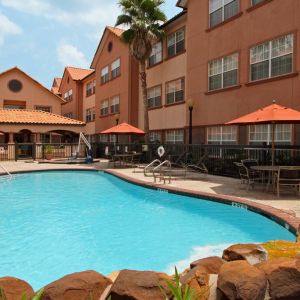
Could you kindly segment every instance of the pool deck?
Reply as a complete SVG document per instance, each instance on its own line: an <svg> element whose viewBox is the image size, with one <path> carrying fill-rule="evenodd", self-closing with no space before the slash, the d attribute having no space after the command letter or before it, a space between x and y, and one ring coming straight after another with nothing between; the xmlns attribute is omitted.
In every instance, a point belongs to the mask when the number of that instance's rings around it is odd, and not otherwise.
<svg viewBox="0 0 300 300"><path fill-rule="evenodd" d="M0 165L6 168L9 172L14 173L53 170L103 170L114 175L135 183L154 188L167 189L173 192L180 193L186 193L199 197L203 196L208 198L217 199L222 199L221 202L230 203L236 202L243 205L254 207L255 212L265 211L289 224L294 228L298 228L300 224L300 197L293 193L283 191L279 200L274 192L266 192L263 187L257 186L248 190L246 186L241 184L240 180L231 178L209 175L198 175L192 179L186 179L172 180L171 184L155 183L152 177L144 177L144 173L134 173L132 169L111 169L106 161L101 160L101 162L90 165L77 165L49 164L45 163L41 164L21 161L15 162L1 162ZM0 175L4 174L0 167Z"/></svg>

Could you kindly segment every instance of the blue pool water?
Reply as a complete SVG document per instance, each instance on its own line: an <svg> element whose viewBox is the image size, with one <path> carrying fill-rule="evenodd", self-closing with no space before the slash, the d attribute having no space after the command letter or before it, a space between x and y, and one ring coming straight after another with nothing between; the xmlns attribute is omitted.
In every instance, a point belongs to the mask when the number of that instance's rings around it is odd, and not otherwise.
<svg viewBox="0 0 300 300"><path fill-rule="evenodd" d="M279 225L262 216L242 209L200 199L196 199L148 189L127 183L110 175L93 172L49 172L18 175L12 180L0 179L0 276L9 275L21 278L29 282L36 289L69 273L92 269L105 274L124 268L143 270L172 271L175 264L183 268L193 259L214 254L220 254L227 245L238 242L247 243L278 239L294 240L294 236Z"/></svg>

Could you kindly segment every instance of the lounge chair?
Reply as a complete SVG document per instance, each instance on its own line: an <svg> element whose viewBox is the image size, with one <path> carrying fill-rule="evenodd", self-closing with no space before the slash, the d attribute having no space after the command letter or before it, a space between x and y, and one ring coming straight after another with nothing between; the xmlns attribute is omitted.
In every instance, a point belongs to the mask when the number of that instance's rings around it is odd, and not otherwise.
<svg viewBox="0 0 300 300"><path fill-rule="evenodd" d="M202 173L206 175L208 174L208 170L204 162L205 160L208 156L207 152L206 154L203 155L196 163L192 164L187 164L185 169L195 171Z"/></svg>

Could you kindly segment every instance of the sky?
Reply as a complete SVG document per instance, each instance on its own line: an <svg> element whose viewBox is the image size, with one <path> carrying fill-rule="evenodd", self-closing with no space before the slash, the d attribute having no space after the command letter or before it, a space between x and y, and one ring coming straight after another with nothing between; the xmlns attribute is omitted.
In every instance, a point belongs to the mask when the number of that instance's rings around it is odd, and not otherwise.
<svg viewBox="0 0 300 300"><path fill-rule="evenodd" d="M61 77L65 66L75 66L85 68L89 68L96 49L106 25L113 26L120 11L118 4L118 0L0 0L0 73L12 67L17 66L35 79L49 88L50 88L54 77ZM175 7L177 0L166 0L162 8L169 19L181 10Z"/></svg>

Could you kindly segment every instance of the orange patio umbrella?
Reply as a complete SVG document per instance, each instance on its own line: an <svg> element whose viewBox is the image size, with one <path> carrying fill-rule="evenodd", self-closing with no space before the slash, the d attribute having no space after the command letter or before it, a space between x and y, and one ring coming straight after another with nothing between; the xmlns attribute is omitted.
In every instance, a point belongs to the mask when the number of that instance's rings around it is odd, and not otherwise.
<svg viewBox="0 0 300 300"><path fill-rule="evenodd" d="M272 165L274 165L275 149L275 128L276 124L291 123L300 123L300 112L293 109L289 108L276 104L276 101L273 101L273 104L241 117L226 123L226 125L239 125L262 124L272 124Z"/></svg>
<svg viewBox="0 0 300 300"><path fill-rule="evenodd" d="M121 124L115 126L109 129L102 131L101 134L109 134L126 135L145 135L145 132L140 129L133 126L129 124L125 123L121 123Z"/></svg>

